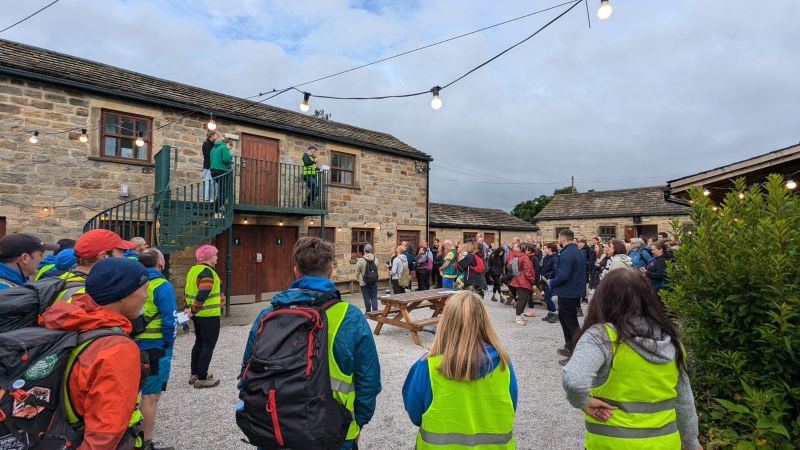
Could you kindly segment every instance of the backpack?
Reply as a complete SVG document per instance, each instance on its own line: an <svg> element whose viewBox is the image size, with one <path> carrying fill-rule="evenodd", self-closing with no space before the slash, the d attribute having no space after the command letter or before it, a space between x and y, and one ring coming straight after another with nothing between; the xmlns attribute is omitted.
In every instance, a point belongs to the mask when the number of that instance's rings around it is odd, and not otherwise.
<svg viewBox="0 0 800 450"><path fill-rule="evenodd" d="M516 276L520 274L519 265L519 261L517 256L514 256L509 263L508 268L509 266L509 271L512 276Z"/></svg>
<svg viewBox="0 0 800 450"><path fill-rule="evenodd" d="M97 339L106 336L125 334L117 329L103 328L80 333L36 327L28 327L0 333L0 392L9 394L0 397L0 449L57 449L77 447L82 440L83 432L80 424L69 424L63 399L67 396L63 391L70 368L69 361L73 350L81 346L78 353ZM128 430L133 438L138 432L138 424Z"/></svg>
<svg viewBox="0 0 800 450"><path fill-rule="evenodd" d="M365 284L372 284L377 282L379 277L378 274L378 270L377 266L373 260L367 260L364 257L366 264L365 270L363 276L363 280Z"/></svg>
<svg viewBox="0 0 800 450"><path fill-rule="evenodd" d="M428 259L427 257L427 253L421 253L423 254L418 254L416 257L416 264L418 268L422 267L423 268L427 268L427 263Z"/></svg>
<svg viewBox="0 0 800 450"><path fill-rule="evenodd" d="M328 353L328 326L325 309L341 301L339 291L333 290L320 295L314 301L287 306L273 303L273 309L261 318L253 344L251 356L242 369L240 399L236 414L236 423L247 437L250 444L265 449L338 449L345 439L352 417L349 411L333 397L330 379Z"/></svg>
<svg viewBox="0 0 800 450"><path fill-rule="evenodd" d="M482 258L476 254L474 257L476 261L476 265L473 270L474 272L479 273L484 273L485 269L485 267L484 262Z"/></svg>
<svg viewBox="0 0 800 450"><path fill-rule="evenodd" d="M67 282L63 279L55 277L49 277L6 289L0 291L0 333L3 333L23 328L36 326L37 317L51 305L61 291L67 287Z"/></svg>
<svg viewBox="0 0 800 450"><path fill-rule="evenodd" d="M403 265L403 268L401 272L398 277L398 282L401 287L407 287L411 281L411 278L409 266Z"/></svg>

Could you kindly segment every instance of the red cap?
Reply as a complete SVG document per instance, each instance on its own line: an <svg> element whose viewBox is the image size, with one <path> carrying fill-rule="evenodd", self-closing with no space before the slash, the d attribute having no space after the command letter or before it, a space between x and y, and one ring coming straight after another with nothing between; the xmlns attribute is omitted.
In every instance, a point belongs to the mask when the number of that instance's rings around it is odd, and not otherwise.
<svg viewBox="0 0 800 450"><path fill-rule="evenodd" d="M116 249L131 249L136 247L135 243L123 239L116 233L112 231L104 229L95 229L82 234L77 240L74 247L74 252L77 257L84 258L93 258L101 253Z"/></svg>

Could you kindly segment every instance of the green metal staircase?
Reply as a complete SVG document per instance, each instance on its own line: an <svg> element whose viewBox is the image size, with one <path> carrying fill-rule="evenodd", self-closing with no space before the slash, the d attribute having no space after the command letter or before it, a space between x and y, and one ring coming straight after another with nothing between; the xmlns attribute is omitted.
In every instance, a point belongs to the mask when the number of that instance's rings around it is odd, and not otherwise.
<svg viewBox="0 0 800 450"><path fill-rule="evenodd" d="M164 146L156 155L155 193L124 202L95 215L84 225L84 232L93 229L108 229L116 232L127 239L137 236L145 237L151 245L157 247L165 254L208 241L232 226L234 211L234 172L232 171L213 179L209 188L211 194L209 199L204 198L206 189L203 181L178 187L170 187L171 181L177 162L178 152L168 146Z"/></svg>

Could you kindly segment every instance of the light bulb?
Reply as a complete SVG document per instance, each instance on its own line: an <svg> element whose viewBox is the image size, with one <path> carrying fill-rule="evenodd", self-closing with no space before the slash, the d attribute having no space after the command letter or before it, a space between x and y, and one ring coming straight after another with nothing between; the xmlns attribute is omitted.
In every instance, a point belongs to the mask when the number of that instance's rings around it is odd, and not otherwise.
<svg viewBox="0 0 800 450"><path fill-rule="evenodd" d="M207 129L212 131L216 129L217 127L213 117L212 117L207 124Z"/></svg>
<svg viewBox="0 0 800 450"><path fill-rule="evenodd" d="M435 110L439 110L442 106L442 101L439 95L440 89L442 89L438 86L432 88L431 91L433 95L431 102L431 107Z"/></svg>
<svg viewBox="0 0 800 450"><path fill-rule="evenodd" d="M790 190L794 190L797 186L796 182L791 179L789 179L786 183L786 188Z"/></svg>
<svg viewBox="0 0 800 450"><path fill-rule="evenodd" d="M34 131L32 135L29 139L29 141L31 144L35 144L39 141L38 140L39 131Z"/></svg>
<svg viewBox="0 0 800 450"><path fill-rule="evenodd" d="M248 219L246 217L243 221L244 224L247 224L248 223Z"/></svg>
<svg viewBox="0 0 800 450"><path fill-rule="evenodd" d="M309 221L310 225L313 225L314 221L313 223L313 220L311 220Z"/></svg>
<svg viewBox="0 0 800 450"><path fill-rule="evenodd" d="M613 10L608 0L601 0L601 4L597 11L597 15L599 19L604 20L608 18L612 15Z"/></svg>
<svg viewBox="0 0 800 450"><path fill-rule="evenodd" d="M310 93L304 92L304 97L299 107L302 112L306 112L309 111L309 103Z"/></svg>
<svg viewBox="0 0 800 450"><path fill-rule="evenodd" d="M283 226L283 221L280 221L279 224L279 226Z"/></svg>
<svg viewBox="0 0 800 450"><path fill-rule="evenodd" d="M738 194L738 198L740 199L744 199L745 198L745 194L741 192Z"/></svg>
<svg viewBox="0 0 800 450"><path fill-rule="evenodd" d="M704 189L703 191L703 195L705 196L709 196L710 195L710 191L708 189Z"/></svg>
<svg viewBox="0 0 800 450"><path fill-rule="evenodd" d="M89 142L88 141L87 129L83 128L81 131L82 133L80 137L79 138L80 142L85 143Z"/></svg>
<svg viewBox="0 0 800 450"><path fill-rule="evenodd" d="M142 147L146 144L145 143L142 136L142 132L138 132L138 134L137 138L135 142L136 146L141 147Z"/></svg>
<svg viewBox="0 0 800 450"><path fill-rule="evenodd" d="M717 206L713 206L712 209L713 211L717 211L718 210Z"/></svg>

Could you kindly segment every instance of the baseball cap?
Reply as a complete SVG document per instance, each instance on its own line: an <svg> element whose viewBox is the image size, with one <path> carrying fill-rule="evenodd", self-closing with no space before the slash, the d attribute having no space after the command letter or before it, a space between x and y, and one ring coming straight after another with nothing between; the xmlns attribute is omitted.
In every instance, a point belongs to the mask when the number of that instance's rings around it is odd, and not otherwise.
<svg viewBox="0 0 800 450"><path fill-rule="evenodd" d="M116 233L110 230L102 229L95 229L82 234L75 243L74 250L76 257L83 258L93 258L101 253L109 251L115 248L120 249L132 249L136 247L135 243L123 239Z"/></svg>
<svg viewBox="0 0 800 450"><path fill-rule="evenodd" d="M134 292L148 282L148 274L143 265L137 261L119 257L105 258L94 265L86 279L85 285L86 293L99 305L106 305L121 300Z"/></svg>
<svg viewBox="0 0 800 450"><path fill-rule="evenodd" d="M6 260L16 258L23 254L31 253L37 250L47 250L54 251L58 249L57 245L44 243L39 237L34 235L25 233L15 233L4 236L0 241L0 260Z"/></svg>
<svg viewBox="0 0 800 450"><path fill-rule="evenodd" d="M371 253L373 249L372 245L370 244L366 244L364 247L364 252L368 252Z"/></svg>
<svg viewBox="0 0 800 450"><path fill-rule="evenodd" d="M317 148L315 144L309 144L308 149L312 149L316 150Z"/></svg>

